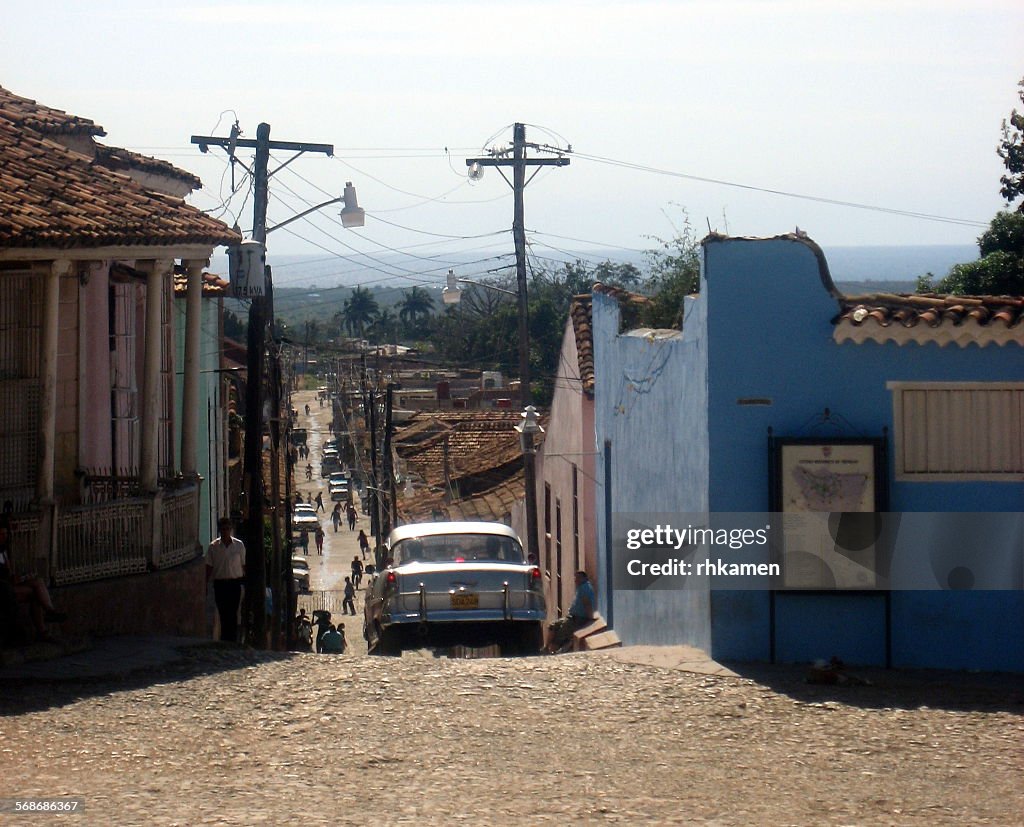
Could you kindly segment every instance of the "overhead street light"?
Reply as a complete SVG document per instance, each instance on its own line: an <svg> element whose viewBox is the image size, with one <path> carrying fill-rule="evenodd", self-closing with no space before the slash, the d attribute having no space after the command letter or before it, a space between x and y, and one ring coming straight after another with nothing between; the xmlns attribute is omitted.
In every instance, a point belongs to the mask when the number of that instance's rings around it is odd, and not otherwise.
<svg viewBox="0 0 1024 827"><path fill-rule="evenodd" d="M338 203L345 203L340 213L342 224L345 228L356 228L365 226L365 210L358 206L356 191L351 182L346 182L342 196L324 202L308 209L266 230L268 234L325 207Z"/></svg>
<svg viewBox="0 0 1024 827"><path fill-rule="evenodd" d="M449 269L447 276L446 286L442 292L442 299L445 304L455 304L460 303L462 291L458 284L470 284L512 296L518 296L518 292L505 289L498 286L461 277L456 277L453 270Z"/></svg>

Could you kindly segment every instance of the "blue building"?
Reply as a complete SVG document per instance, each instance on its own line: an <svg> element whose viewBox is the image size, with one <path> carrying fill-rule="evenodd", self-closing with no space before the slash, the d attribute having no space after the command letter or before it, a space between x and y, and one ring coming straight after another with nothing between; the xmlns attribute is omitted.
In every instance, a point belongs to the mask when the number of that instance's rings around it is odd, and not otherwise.
<svg viewBox="0 0 1024 827"><path fill-rule="evenodd" d="M703 647L717 659L799 662L836 655L848 663L1024 671L1024 508L1024 300L1010 297L842 296L834 287L821 248L802 235L742 240L714 235L704 240L700 296L687 299L681 331L620 331L619 303L596 288L593 302L598 519L601 607L625 643L688 643ZM864 498L866 508L816 506L810 482L804 510L896 512L891 561L846 559L819 584L813 570L824 558L785 571L801 588L724 588L721 581L664 590L613 589L609 540L627 515L730 514L799 510L795 462L803 475L845 463ZM768 546L744 551L754 563L776 560Z"/></svg>

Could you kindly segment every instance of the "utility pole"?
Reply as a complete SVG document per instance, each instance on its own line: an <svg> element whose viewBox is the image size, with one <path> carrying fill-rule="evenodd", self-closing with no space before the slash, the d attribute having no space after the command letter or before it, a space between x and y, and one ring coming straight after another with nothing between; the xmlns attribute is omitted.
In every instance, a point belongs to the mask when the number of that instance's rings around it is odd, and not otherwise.
<svg viewBox="0 0 1024 827"><path fill-rule="evenodd" d="M514 123L512 157L508 157L507 150L494 151L487 157L466 159L467 167L496 167L512 188L514 197L513 234L516 256L520 389L521 405L525 408L533 403L530 385L526 245L524 215L524 190L542 166L568 166L570 159L562 156L545 158L527 158L526 149L547 150L538 144L525 142L525 124ZM524 477L527 529L527 552L540 562L538 537L535 456L531 450L524 450ZM502 167L512 167L513 180L509 183ZM537 168L527 181L526 176L527 166Z"/></svg>
<svg viewBox="0 0 1024 827"><path fill-rule="evenodd" d="M247 343L246 429L244 454L248 508L243 535L247 551L244 615L248 620L249 643L256 648L264 648L266 644L265 592L267 563L264 548L264 494L262 461L263 433L264 363L267 325L273 330L273 313L269 298L272 287L272 275L268 266L265 270L266 289L251 296ZM252 172L254 183L254 205L252 239L265 247L267 234L267 210L269 194L269 179L274 173L268 171L271 150L284 150L299 153L316 152L333 156L333 145L274 141L270 141L270 124L259 123L256 140L240 139L237 122L232 128L230 137L192 136L191 141L205 153L211 145L225 148L234 163L234 152L238 147L256 149Z"/></svg>

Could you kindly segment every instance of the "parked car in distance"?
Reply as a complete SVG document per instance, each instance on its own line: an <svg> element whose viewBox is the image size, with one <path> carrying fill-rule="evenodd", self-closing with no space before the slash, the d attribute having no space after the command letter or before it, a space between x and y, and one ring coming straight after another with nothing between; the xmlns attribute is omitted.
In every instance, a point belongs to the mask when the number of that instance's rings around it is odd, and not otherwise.
<svg viewBox="0 0 1024 827"><path fill-rule="evenodd" d="M364 613L364 636L371 654L400 654L403 648L419 645L462 643L475 646L500 644L503 651L527 654L539 652L543 641L543 624L546 614L541 572L537 566L527 562L520 540L509 527L499 523L477 522L442 522L404 525L393 530L385 545L386 563L368 588Z"/></svg>
<svg viewBox="0 0 1024 827"><path fill-rule="evenodd" d="M310 592L309 568L307 563L302 557L292 557L291 561L293 578L296 584L296 587L299 592Z"/></svg>
<svg viewBox="0 0 1024 827"><path fill-rule="evenodd" d="M315 530L319 523L315 511L293 510L292 524L293 530Z"/></svg>

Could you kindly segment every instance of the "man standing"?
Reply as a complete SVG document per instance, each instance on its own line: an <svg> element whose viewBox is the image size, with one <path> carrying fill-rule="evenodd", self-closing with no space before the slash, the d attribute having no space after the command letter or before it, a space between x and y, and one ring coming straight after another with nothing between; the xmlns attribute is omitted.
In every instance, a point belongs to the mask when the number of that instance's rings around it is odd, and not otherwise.
<svg viewBox="0 0 1024 827"><path fill-rule="evenodd" d="M240 604L245 571L246 550L242 541L232 535L232 520L226 516L217 521L220 534L209 546L205 555L206 567L206 582L213 580L214 595L221 626L221 640L226 641L237 642L238 632L237 618Z"/></svg>
<svg viewBox="0 0 1024 827"><path fill-rule="evenodd" d="M354 605L355 589L349 577L344 577L343 615L347 613L354 616L356 612Z"/></svg>
<svg viewBox="0 0 1024 827"><path fill-rule="evenodd" d="M546 648L548 652L556 653L562 650L572 639L574 632L592 621L594 614L594 607L596 602L594 590L585 571L581 570L575 573L576 590L573 602L569 609L568 615L553 622L549 628L549 642Z"/></svg>

